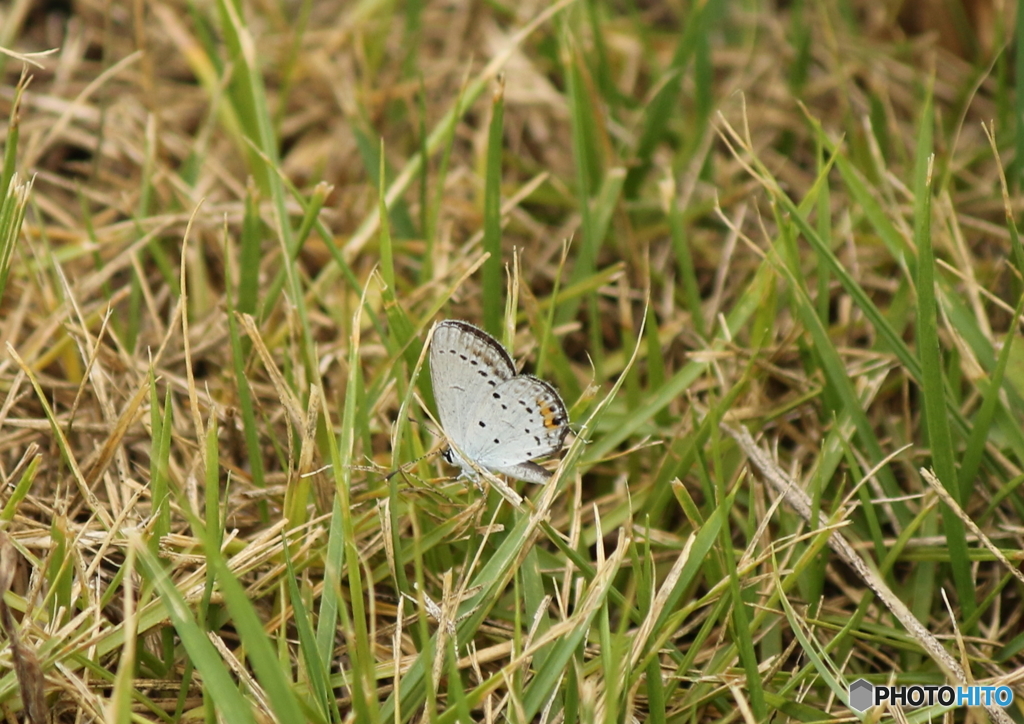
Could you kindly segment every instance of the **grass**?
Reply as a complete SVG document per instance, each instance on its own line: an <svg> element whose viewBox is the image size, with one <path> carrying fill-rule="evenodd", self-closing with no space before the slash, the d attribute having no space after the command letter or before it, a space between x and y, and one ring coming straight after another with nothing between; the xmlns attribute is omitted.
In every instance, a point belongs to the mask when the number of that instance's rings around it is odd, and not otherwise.
<svg viewBox="0 0 1024 724"><path fill-rule="evenodd" d="M1024 407L1019 336L1024 258L1016 227L1021 177L1020 18L983 17L975 35L913 34L855 4L615 4L600 0L538 4L339 3L76 6L73 12L14 0L0 15L0 117L6 117L0 211L0 626L11 647L0 655L0 704L8 721L715 722L935 719L942 707L857 713L846 705L850 682L1019 685L1022 657ZM563 395L575 430L547 485L467 484L441 461L424 344L433 321L454 316L482 325ZM950 711L951 720L1024 721L1019 704Z"/></svg>

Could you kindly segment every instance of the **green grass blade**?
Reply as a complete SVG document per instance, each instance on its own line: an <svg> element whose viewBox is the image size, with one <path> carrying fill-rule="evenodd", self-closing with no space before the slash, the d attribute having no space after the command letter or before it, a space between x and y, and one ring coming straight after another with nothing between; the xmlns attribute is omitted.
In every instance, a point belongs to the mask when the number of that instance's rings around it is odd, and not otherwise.
<svg viewBox="0 0 1024 724"><path fill-rule="evenodd" d="M484 262L481 270L483 325L486 330L500 339L502 335L502 323L504 310L502 274L503 268L501 210L501 194L502 162L504 143L504 82L500 79L491 102L491 118L488 131L485 167L485 178L483 204L483 250L490 255Z"/></svg>
<svg viewBox="0 0 1024 724"><path fill-rule="evenodd" d="M595 166L597 159L596 140L593 128L593 102L585 93L585 84L581 68L582 61L573 35L567 26L561 34L560 54L568 94L575 179L575 198L580 217L577 259L569 285L590 277L596 268L597 256L602 240L597 234L591 202L594 182L601 172ZM576 316L580 303L570 299L563 303L556 316L558 323L562 323ZM595 361L595 366L601 369L600 355ZM594 348L595 354L601 350L599 346ZM586 297L589 303L594 297Z"/></svg>
<svg viewBox="0 0 1024 724"><path fill-rule="evenodd" d="M1015 173L1012 177L1012 189L1018 193L1024 188L1024 94L1015 93L1015 127L1013 136L1015 143ZM1016 48L1024 47L1024 13L1017 12L1016 17L1015 32ZM1024 53L1015 53L1015 75L1017 79L1024 78Z"/></svg>
<svg viewBox="0 0 1024 724"><path fill-rule="evenodd" d="M313 619L298 584L300 579L289 551L287 543L282 549L288 570L287 582L290 602L295 612L294 619L299 641L299 656L305 665L312 696L316 703L321 719L331 722L341 722L342 718L331 684L329 673L318 653L315 633L313 627Z"/></svg>
<svg viewBox="0 0 1024 724"><path fill-rule="evenodd" d="M134 546L147 579L158 591L161 603L175 628L190 659L203 676L204 688L214 704L220 717L231 724L253 724L257 721L252 712L252 708L239 691L232 675L204 631L196 622L182 595L168 576L157 557L149 551L142 541L136 541Z"/></svg>
<svg viewBox="0 0 1024 724"><path fill-rule="evenodd" d="M961 463L958 478L961 483L961 494L965 501L971 500L974 488L974 483L985 452L985 444L991 433L993 421L997 408L1001 403L999 398L1014 342L1014 335L1008 335L1001 351L995 368L988 382L979 385L983 391L983 400L974 418L970 436L967 441ZM1024 310L1024 295L1022 295L1014 312L1014 319L1019 318Z"/></svg>
<svg viewBox="0 0 1024 724"><path fill-rule="evenodd" d="M922 375L920 380L930 449L935 472L953 499L962 504L951 436L946 413L946 385L937 328L937 307L935 295L935 267L931 228L932 104L930 91L922 111L917 149L914 214L915 242L918 252L917 275L918 308L917 319L917 341ZM964 615L970 616L975 608L975 585L967 549L966 533L962 522L947 506L942 506L943 527L951 558L952 573Z"/></svg>
<svg viewBox="0 0 1024 724"><path fill-rule="evenodd" d="M28 75L23 74L15 89L4 146L3 159L3 166L0 170L0 237L0 303L3 302L6 285L22 225L32 186L31 180L27 183L20 183L16 174L17 160L17 149L20 132L21 99L29 81Z"/></svg>
<svg viewBox="0 0 1024 724"><path fill-rule="evenodd" d="M719 12L716 0L710 1L694 7L686 14L684 27L678 38L672 59L654 86L658 89L652 99L646 104L642 127L636 150L636 163L631 169L626 179L624 192L627 198L635 198L650 167L652 154L664 137L668 123L677 108L681 84L680 79L691 57L696 50L698 36L707 31L706 23L708 18Z"/></svg>

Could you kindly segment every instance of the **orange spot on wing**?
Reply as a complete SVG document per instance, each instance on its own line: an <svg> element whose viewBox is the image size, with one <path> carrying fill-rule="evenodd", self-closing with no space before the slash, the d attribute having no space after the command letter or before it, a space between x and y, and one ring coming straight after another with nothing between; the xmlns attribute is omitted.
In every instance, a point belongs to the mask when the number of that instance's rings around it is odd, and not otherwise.
<svg viewBox="0 0 1024 724"><path fill-rule="evenodd" d="M537 400L540 411L544 421L544 426L549 429L553 429L559 427L560 421L554 408L546 403L542 400Z"/></svg>

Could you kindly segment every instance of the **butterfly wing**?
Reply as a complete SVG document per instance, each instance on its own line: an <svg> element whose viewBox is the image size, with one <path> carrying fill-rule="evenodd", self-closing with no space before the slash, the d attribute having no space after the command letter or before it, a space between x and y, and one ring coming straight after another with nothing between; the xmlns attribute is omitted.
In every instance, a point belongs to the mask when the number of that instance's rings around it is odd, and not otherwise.
<svg viewBox="0 0 1024 724"><path fill-rule="evenodd" d="M567 411L556 390L549 383L529 375L520 375L504 381L490 389L465 416L463 434L467 439L465 445L459 445L463 452L481 466L516 478L538 483L544 483L551 474L530 460L552 454L560 450L569 431Z"/></svg>
<svg viewBox="0 0 1024 724"><path fill-rule="evenodd" d="M515 377L515 364L499 342L485 332L470 324L459 320L447 320L435 324L430 345L430 367L432 386L441 424L446 434L463 451L471 437L467 435L470 413L496 387Z"/></svg>

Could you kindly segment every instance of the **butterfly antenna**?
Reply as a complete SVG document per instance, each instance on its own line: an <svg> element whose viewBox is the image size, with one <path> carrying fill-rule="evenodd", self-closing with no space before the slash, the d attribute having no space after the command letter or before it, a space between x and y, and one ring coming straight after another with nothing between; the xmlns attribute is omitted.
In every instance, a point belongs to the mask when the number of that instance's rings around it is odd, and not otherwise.
<svg viewBox="0 0 1024 724"><path fill-rule="evenodd" d="M441 453L442 449L438 448L403 465L386 475L384 479L386 481L390 481L390 479L400 472L405 472L412 467L424 460L435 456Z"/></svg>

